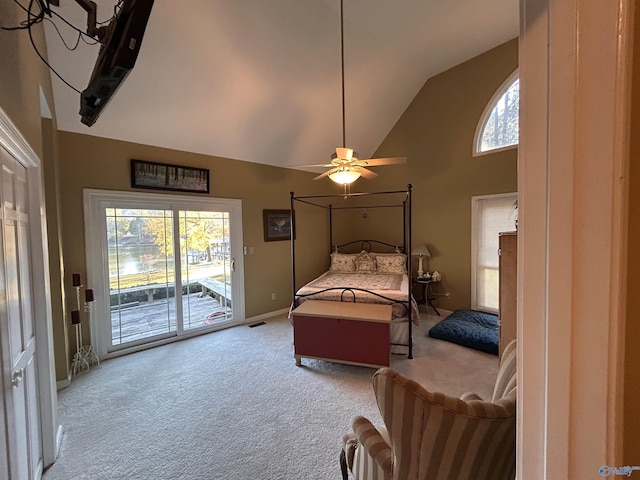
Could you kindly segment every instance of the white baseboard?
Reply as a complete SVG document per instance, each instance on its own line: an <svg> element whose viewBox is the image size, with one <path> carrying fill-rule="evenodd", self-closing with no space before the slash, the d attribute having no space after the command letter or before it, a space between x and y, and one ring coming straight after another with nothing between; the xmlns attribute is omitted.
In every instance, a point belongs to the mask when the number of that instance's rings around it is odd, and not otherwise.
<svg viewBox="0 0 640 480"><path fill-rule="evenodd" d="M284 308L279 310L247 318L245 320L243 323L248 324L274 317L279 315L286 314L289 310L289 308Z"/></svg>
<svg viewBox="0 0 640 480"><path fill-rule="evenodd" d="M68 376L68 378L63 380L57 381L56 383L56 387L58 391L69 387L71 383L71 376Z"/></svg>
<svg viewBox="0 0 640 480"><path fill-rule="evenodd" d="M62 439L63 432L63 428L62 425L59 425L57 430L56 437L56 448L55 453L57 458L58 455L60 450Z"/></svg>

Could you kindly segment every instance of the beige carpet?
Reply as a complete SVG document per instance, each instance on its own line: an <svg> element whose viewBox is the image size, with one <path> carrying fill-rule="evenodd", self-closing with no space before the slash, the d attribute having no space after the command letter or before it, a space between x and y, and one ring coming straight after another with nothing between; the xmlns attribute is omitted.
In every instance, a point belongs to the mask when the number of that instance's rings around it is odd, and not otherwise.
<svg viewBox="0 0 640 480"><path fill-rule="evenodd" d="M341 436L350 429L353 416L362 414L378 424L380 420L370 383L374 369L303 359L303 367L294 364L291 326L284 317L276 317L257 327L240 326L103 362L102 366L74 379L71 386L58 394L60 418L64 430L58 461L44 475L44 480L107 479L202 479L287 479L323 480L340 477L338 460ZM485 397L490 394L497 370L497 357L427 337L428 328L441 317L426 316L423 311L422 325L415 333L415 359L393 356L391 366L429 388L455 395L471 390Z"/></svg>

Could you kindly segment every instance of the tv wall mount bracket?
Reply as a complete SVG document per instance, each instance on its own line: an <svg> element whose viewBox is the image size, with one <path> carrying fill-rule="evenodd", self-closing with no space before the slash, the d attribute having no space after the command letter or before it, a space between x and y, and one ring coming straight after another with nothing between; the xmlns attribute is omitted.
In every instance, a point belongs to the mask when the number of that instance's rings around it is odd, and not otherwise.
<svg viewBox="0 0 640 480"><path fill-rule="evenodd" d="M90 0L75 0L77 4L81 6L87 13L87 28L86 33L101 42L103 41L106 35L107 27L97 27L97 6L95 2Z"/></svg>

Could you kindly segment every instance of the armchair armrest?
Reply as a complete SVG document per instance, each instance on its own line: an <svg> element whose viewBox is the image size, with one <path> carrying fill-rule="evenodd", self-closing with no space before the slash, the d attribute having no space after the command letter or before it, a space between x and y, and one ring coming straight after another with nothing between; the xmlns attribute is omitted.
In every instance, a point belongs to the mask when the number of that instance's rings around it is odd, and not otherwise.
<svg viewBox="0 0 640 480"><path fill-rule="evenodd" d="M368 419L359 416L354 419L353 424L353 430L360 447L365 450L362 452L357 452L357 456L363 455L368 455L373 462L383 473L385 478L391 478L393 453L391 448L383 436ZM359 462L354 459L353 466L354 471L358 466ZM360 477L356 473L356 479Z"/></svg>
<svg viewBox="0 0 640 480"><path fill-rule="evenodd" d="M480 401L484 400L477 394L473 392L466 392L461 395L460 399L466 402L474 400L478 400Z"/></svg>

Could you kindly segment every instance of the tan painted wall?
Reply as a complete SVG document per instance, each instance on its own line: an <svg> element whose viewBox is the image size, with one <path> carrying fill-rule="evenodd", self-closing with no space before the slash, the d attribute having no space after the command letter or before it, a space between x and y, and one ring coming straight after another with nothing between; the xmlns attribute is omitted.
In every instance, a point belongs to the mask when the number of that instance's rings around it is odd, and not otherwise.
<svg viewBox="0 0 640 480"><path fill-rule="evenodd" d="M290 241L265 242L263 231L263 209L290 209L290 192L302 187L307 194L326 191L327 183L310 181L315 175L311 173L190 153L66 132L59 132L60 183L62 215L63 246L67 274L66 283L70 289L71 273L80 273L86 278L85 246L82 196L84 188L127 191L132 190L130 186L130 158L210 169L210 197L241 199L242 203L244 245L254 248L255 254L244 256L245 270L246 317L250 317L289 307L291 295ZM300 256L310 261L301 265L300 275L305 278L326 266L328 255L322 258L314 251L312 255L309 250L319 243L317 229L307 242L300 241ZM308 224L318 219L311 216L299 216L300 229L306 233L315 230ZM276 301L271 300L271 293L276 293Z"/></svg>
<svg viewBox="0 0 640 480"><path fill-rule="evenodd" d="M623 465L640 465L640 308L640 252L637 247L640 243L640 137L632 132L640 131L640 9L635 7L633 70L631 116L629 192L628 203L628 221L627 295L625 339L624 384Z"/></svg>
<svg viewBox="0 0 640 480"><path fill-rule="evenodd" d="M53 109L52 94L50 76L46 67L37 57L30 42L27 30L11 31L0 30L0 105L16 126L39 157L42 158L42 133L40 119L40 97L39 88L41 85L51 109ZM0 16L3 26L16 26L27 17L24 11L12 1L0 2ZM44 33L41 24L32 27L32 33L36 44L46 59L46 47L44 43Z"/></svg>
<svg viewBox="0 0 640 480"><path fill-rule="evenodd" d="M63 380L69 376L69 364L66 360L71 353L68 332L70 328L68 312L65 302L65 276L64 255L62 249L62 233L60 203L60 190L59 186L57 133L54 120L43 118L43 171L45 186L45 195L47 222L47 231L49 250L49 262L54 349L56 354L55 370L57 380Z"/></svg>
<svg viewBox="0 0 640 480"><path fill-rule="evenodd" d="M413 243L426 242L433 256L429 262L429 269L442 271L443 279L440 289L451 293L450 299L440 298L437 304L448 310L469 308L471 291L471 196L517 191L517 149L476 157L472 156L472 144L477 124L485 107L497 89L518 66L518 43L514 39L428 80L377 150L376 156L389 156L404 155L409 159L405 166L379 168L380 177L368 183L370 189L389 189L403 188L408 182L414 186Z"/></svg>
<svg viewBox="0 0 640 480"><path fill-rule="evenodd" d="M41 120L40 87L43 92L50 111L55 116L50 73L45 65L37 56L31 44L27 30L13 31L0 30L0 105L41 160L43 169L47 215L47 233L50 240L50 273L52 317L55 349L63 352L55 366L57 379L66 379L68 370L67 363L64 359L66 355L65 315L63 310L61 281L63 260L57 256L59 248L57 221L57 198L55 175L57 157L55 120ZM12 1L0 2L0 16L3 26L14 26L26 19L26 13ZM47 54L42 23L32 27L32 35L40 53L46 58ZM36 321L47 321L47 319L36 319Z"/></svg>

